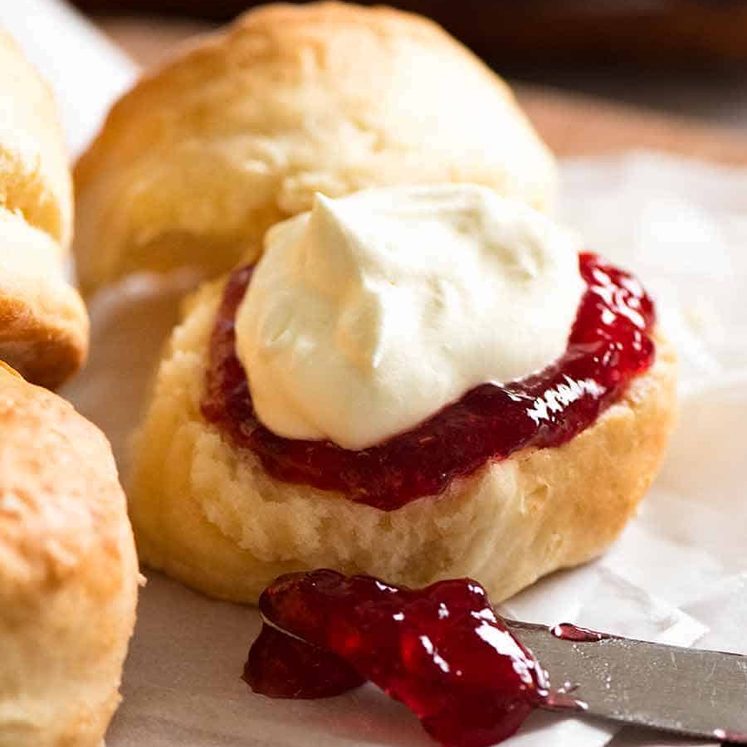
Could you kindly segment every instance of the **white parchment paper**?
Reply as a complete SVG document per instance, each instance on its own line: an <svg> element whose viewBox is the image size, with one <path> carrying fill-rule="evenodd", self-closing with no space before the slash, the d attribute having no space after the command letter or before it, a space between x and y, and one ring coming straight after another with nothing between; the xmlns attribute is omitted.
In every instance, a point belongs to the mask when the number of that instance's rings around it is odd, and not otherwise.
<svg viewBox="0 0 747 747"><path fill-rule="evenodd" d="M565 162L560 217L582 232L589 247L638 272L658 300L662 320L681 355L681 416L667 461L640 514L608 555L594 564L548 578L504 605L504 612L527 620L551 623L567 620L625 635L683 645L694 644L747 653L747 505L743 479L747 438L747 243L747 173L649 153L630 153L611 158ZM239 678L247 650L259 626L253 609L213 602L157 574L151 574L141 597L139 619L124 677L124 702L108 735L108 747L414 747L432 744L409 713L368 687L339 698L313 702L273 701L252 695ZM134 277L100 294L92 306L92 353L89 366L64 393L110 436L123 472L127 467L127 439L137 419L162 340L176 320L178 299L195 278L180 272L164 280ZM110 101L134 74L134 67L75 14L52 0L25 0L20 3L0 3L0 23L12 28L58 89L71 144L81 147ZM687 742L592 722L538 714L509 744L513 747L673 747ZM92 76L92 86L81 75L81 59Z"/></svg>

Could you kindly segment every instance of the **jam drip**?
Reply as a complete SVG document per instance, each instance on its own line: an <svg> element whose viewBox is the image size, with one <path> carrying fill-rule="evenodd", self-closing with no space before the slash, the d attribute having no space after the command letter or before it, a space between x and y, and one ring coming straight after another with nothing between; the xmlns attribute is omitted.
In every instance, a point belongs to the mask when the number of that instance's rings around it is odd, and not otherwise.
<svg viewBox="0 0 747 747"><path fill-rule="evenodd" d="M523 447L545 448L562 444L595 422L601 412L620 397L631 379L651 367L655 352L651 332L655 319L653 303L635 277L604 262L594 254L584 253L579 257L581 274L586 286L564 356L537 375L503 385L487 384L478 386L413 429L363 451L348 451L328 441L293 440L277 436L259 422L254 410L244 369L235 352L235 314L251 279L252 267L237 269L227 283L211 339L202 414L237 447L252 450L269 474L278 480L342 492L347 498L384 510L394 510L418 498L443 492L455 478L467 476L490 460L504 459Z"/></svg>
<svg viewBox="0 0 747 747"><path fill-rule="evenodd" d="M557 638L579 643L600 642L611 637L607 634L574 625L569 623L561 623L551 628L550 632Z"/></svg>
<svg viewBox="0 0 747 747"><path fill-rule="evenodd" d="M532 654L509 632L503 620L496 616L482 587L470 579L442 581L419 591L393 586L368 576L347 577L329 569L288 575L279 578L261 596L259 606L266 625L252 647L245 669L245 678L255 692L275 697L314 697L339 694L367 679L413 711L429 734L448 747L486 747L513 735L533 709L548 702L547 677Z"/></svg>

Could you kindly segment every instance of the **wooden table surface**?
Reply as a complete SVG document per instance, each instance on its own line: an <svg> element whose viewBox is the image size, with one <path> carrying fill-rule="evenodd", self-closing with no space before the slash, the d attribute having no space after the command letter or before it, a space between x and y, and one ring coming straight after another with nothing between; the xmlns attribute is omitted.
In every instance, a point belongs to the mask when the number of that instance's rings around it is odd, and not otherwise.
<svg viewBox="0 0 747 747"><path fill-rule="evenodd" d="M560 156L601 154L634 148L650 148L733 165L747 165L747 136L736 131L718 128L681 118L672 117L598 99L535 87L519 85L517 91L520 102L549 146ZM168 55L173 47L195 34L210 29L203 24L187 21L117 18L101 18L98 24L136 60L145 66L157 63Z"/></svg>

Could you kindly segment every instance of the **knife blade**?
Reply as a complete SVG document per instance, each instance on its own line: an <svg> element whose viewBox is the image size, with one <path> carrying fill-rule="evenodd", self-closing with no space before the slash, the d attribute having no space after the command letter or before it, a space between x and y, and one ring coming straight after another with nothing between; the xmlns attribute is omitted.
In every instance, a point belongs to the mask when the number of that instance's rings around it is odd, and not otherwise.
<svg viewBox="0 0 747 747"><path fill-rule="evenodd" d="M548 673L553 688L562 688L581 704L586 714L630 725L641 726L685 736L747 745L747 656L703 650L682 648L593 633L570 625L550 627L508 620L508 625L522 643L532 650Z"/></svg>

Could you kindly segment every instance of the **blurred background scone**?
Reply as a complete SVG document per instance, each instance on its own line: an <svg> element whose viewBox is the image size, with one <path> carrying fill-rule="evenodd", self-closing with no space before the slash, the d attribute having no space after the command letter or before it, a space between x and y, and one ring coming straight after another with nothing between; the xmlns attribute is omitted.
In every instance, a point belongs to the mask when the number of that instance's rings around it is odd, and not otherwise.
<svg viewBox="0 0 747 747"><path fill-rule="evenodd" d="M72 231L72 188L57 110L50 91L10 37L0 30L0 358L11 364L32 382L55 387L77 370L85 359L88 342L88 317L78 293L67 281L65 267Z"/></svg>
<svg viewBox="0 0 747 747"><path fill-rule="evenodd" d="M119 684L128 642L133 630L138 580L137 560L123 494L109 445L103 435L60 397L28 383L4 364L0 365L0 746L4 747L99 747L110 719L119 702Z"/></svg>
<svg viewBox="0 0 747 747"><path fill-rule="evenodd" d="M555 162L516 105L511 91L484 64L429 20L397 11L327 3L298 6L268 6L248 13L227 30L192 46L161 69L148 75L114 107L97 140L80 160L75 174L78 203L76 250L82 287L86 293L135 270L166 270L191 264L211 275L227 270L243 256L250 260L259 254L263 234L271 224L309 208L315 191L335 196L378 185L456 181L480 183L544 209L552 200L555 187Z"/></svg>

